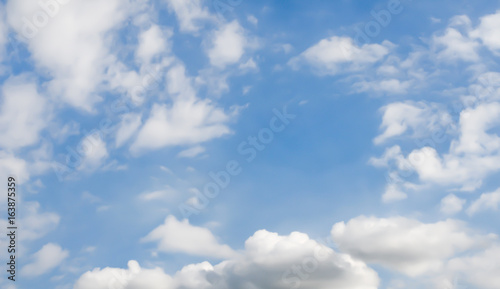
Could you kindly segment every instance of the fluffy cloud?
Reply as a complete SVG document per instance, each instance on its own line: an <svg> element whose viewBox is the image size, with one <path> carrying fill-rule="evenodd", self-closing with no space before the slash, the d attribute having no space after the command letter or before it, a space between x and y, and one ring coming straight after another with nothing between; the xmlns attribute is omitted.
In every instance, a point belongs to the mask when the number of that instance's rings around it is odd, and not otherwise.
<svg viewBox="0 0 500 289"><path fill-rule="evenodd" d="M139 44L136 51L136 57L141 61L145 63L150 63L155 56L169 51L168 42L167 44L168 38L172 37L172 30L164 31L158 26L152 24L150 28L140 33L139 38Z"/></svg>
<svg viewBox="0 0 500 289"><path fill-rule="evenodd" d="M0 177L4 180L6 180L8 176L15 176L18 182L22 183L29 179L30 175L28 168L28 165L26 161L17 157L11 153L0 150Z"/></svg>
<svg viewBox="0 0 500 289"><path fill-rule="evenodd" d="M491 14L481 17L479 26L470 33L472 37L480 39L484 45L486 45L491 51L498 52L500 49L500 40L498 36L500 32L500 11L498 11L494 14Z"/></svg>
<svg viewBox="0 0 500 289"><path fill-rule="evenodd" d="M49 243L44 246L37 252L33 256L33 262L26 265L21 269L21 274L28 277L34 277L39 276L45 274L49 272L60 265L69 255L68 251L62 249L58 244Z"/></svg>
<svg viewBox="0 0 500 289"><path fill-rule="evenodd" d="M215 236L208 229L191 225L188 220L178 221L173 215L166 218L165 223L155 229L142 239L143 242L158 242L158 250L165 252L177 252L186 253L192 255L204 256L220 258L228 258L233 256L236 254L229 246L219 244Z"/></svg>
<svg viewBox="0 0 500 289"><path fill-rule="evenodd" d="M236 63L240 60L244 53L248 42L245 35L245 31L235 19L234 21L220 26L213 34L207 53L211 64L220 68Z"/></svg>
<svg viewBox="0 0 500 289"><path fill-rule="evenodd" d="M108 34L119 26L128 14L125 8L129 9L132 5L118 0L102 1L97 0L81 1L69 1L65 4L60 4L56 1L52 1L53 6L48 8L50 16L46 14L37 0L15 1L7 2L6 8L9 22L27 44L37 67L41 70L47 71L52 78L48 86L51 92L63 101L75 107L90 111L95 103L101 100L98 87L104 79L104 69L114 61L110 49L112 45Z"/></svg>
<svg viewBox="0 0 500 289"><path fill-rule="evenodd" d="M451 117L445 112L440 111L436 105L428 105L422 102L415 103L409 102L396 102L383 107L381 110L383 113L383 118L381 128L385 131L374 139L374 144L380 144L393 137L401 135L411 128L414 132L414 136L419 137L438 128L449 126L451 123Z"/></svg>
<svg viewBox="0 0 500 289"><path fill-rule="evenodd" d="M160 104L154 104L149 117L138 133L138 135L131 147L132 152L137 153L149 149L157 149L168 146L185 145L191 145L207 141L231 133L225 123L230 120L231 116L227 114L221 109L214 106L209 99L200 99L196 97L196 92L192 86L192 80L185 75L185 67L178 65L169 70L167 77L168 92L172 100L172 105ZM234 110L232 116L237 112Z"/></svg>
<svg viewBox="0 0 500 289"><path fill-rule="evenodd" d="M488 209L493 210L497 210L500 203L500 188L495 191L490 193L484 193L467 208L467 214L469 215L473 215L481 211L488 210Z"/></svg>
<svg viewBox="0 0 500 289"><path fill-rule="evenodd" d="M370 264L380 264L392 270L399 271L413 277L430 272L438 272L443 269L444 262L456 254L478 246L488 238L469 234L468 230L462 222L454 220L449 220L427 224L415 220L402 217L384 218L366 217L362 216L351 220L347 223L341 222L334 225L332 229L333 240L338 244L341 251L345 252Z"/></svg>
<svg viewBox="0 0 500 289"><path fill-rule="evenodd" d="M297 69L305 64L312 67L320 74L328 74L333 75L341 73L356 71L360 70L384 58L389 52L393 44L385 40L382 44L366 44L360 47L355 44L354 40L348 37L340 37L334 36L327 39L323 39L318 43L309 48L298 56L291 59L288 63L292 68Z"/></svg>
<svg viewBox="0 0 500 289"><path fill-rule="evenodd" d="M2 102L0 114L0 133L2 137L0 140L0 147L7 149L14 149L32 145L38 142L40 133L45 127L50 119L50 115L47 110L47 102L38 92L36 83L24 76L18 77L11 77L2 85Z"/></svg>
<svg viewBox="0 0 500 289"><path fill-rule="evenodd" d="M479 61L479 56L477 52L480 45L476 41L469 38L468 35L463 35L461 32L454 28L448 27L443 35L435 36L434 35L433 42L437 50L438 50L437 55L438 59L443 59L449 61L453 61L457 59L467 61ZM471 21L467 18L468 22Z"/></svg>
<svg viewBox="0 0 500 289"><path fill-rule="evenodd" d="M463 257L458 257L453 259L448 262L447 267L448 274L458 276L472 286L467 288L496 289L500 283L500 275L497 273L500 272L500 264L498 261L500 257L500 246L497 244L478 253Z"/></svg>
<svg viewBox="0 0 500 289"><path fill-rule="evenodd" d="M461 111L458 125L459 139L452 139L452 135L445 134L440 137L435 135L418 141L417 144L421 147L404 156L401 151L397 152L389 148L381 159L372 159L372 164L380 166L388 165L390 159L394 160L396 165L396 171L411 171L417 173L421 182L431 184L458 187L464 191L472 191L481 186L483 179L500 169L500 137L492 130L500 125L500 102L479 102L475 107L467 108ZM388 115L386 123L382 125L387 127L386 131L379 138L384 141L385 136L399 135L408 128L407 119L412 119L412 125L420 129L425 127L430 131L435 124L443 125L448 123L449 116L439 111L429 111L420 115L418 110L410 109L404 115L400 114ZM451 139L449 151L440 155L435 147L446 140L447 137ZM451 122L448 127L456 127Z"/></svg>
<svg viewBox="0 0 500 289"><path fill-rule="evenodd" d="M110 284L116 284L118 288L181 288L185 289L194 288L200 289L225 288L265 288L274 289L297 288L311 288L324 289L328 288L349 289L377 289L379 284L379 279L375 271L369 268L362 262L353 259L347 255L336 253L331 249L310 239L306 234L295 232L287 236L283 236L263 230L257 232L245 242L245 249L240 255L213 266L207 262L189 265L180 270L172 277L167 275L160 269L141 269L137 262L131 261L127 270L111 268L97 269L86 273L76 282L75 289L103 289Z"/></svg>

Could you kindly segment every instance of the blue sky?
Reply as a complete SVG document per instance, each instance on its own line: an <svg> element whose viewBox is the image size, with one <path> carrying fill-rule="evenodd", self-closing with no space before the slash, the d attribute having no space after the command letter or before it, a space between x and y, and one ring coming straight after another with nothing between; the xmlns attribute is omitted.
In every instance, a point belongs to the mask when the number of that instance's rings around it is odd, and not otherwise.
<svg viewBox="0 0 500 289"><path fill-rule="evenodd" d="M16 283L2 277L0 288L112 289L159 288L266 289L270 288L415 289L498 288L500 264L499 218L500 124L500 3L496 1L285 1L211 0L46 0L0 1L0 178L17 177L19 224ZM0 245L8 247L4 233ZM10 256L2 249L2 259Z"/></svg>

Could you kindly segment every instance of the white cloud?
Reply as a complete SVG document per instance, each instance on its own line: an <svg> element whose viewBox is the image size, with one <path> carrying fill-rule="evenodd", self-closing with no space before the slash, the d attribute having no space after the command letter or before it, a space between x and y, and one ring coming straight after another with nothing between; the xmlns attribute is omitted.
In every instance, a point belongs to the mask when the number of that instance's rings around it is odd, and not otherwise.
<svg viewBox="0 0 500 289"><path fill-rule="evenodd" d="M203 7L203 0L166 0L170 11L174 11L177 17L181 31L194 33L199 31L201 28L203 23L207 22L211 22L215 21L215 17L211 15L207 7Z"/></svg>
<svg viewBox="0 0 500 289"><path fill-rule="evenodd" d="M149 29L141 32L139 36L139 44L136 51L136 56L141 62L146 63L150 63L153 58L161 53L165 53L169 52L169 48L167 43L168 39L172 36L172 30L164 31L157 25L152 25Z"/></svg>
<svg viewBox="0 0 500 289"><path fill-rule="evenodd" d="M500 11L498 11L494 14L491 14L481 17L479 26L470 33L471 37L480 39L484 45L486 45L491 51L498 52L500 49L500 40L498 36L500 32Z"/></svg>
<svg viewBox="0 0 500 289"><path fill-rule="evenodd" d="M222 25L214 32L212 36L206 52L210 60L210 63L216 67L223 68L229 65L239 62L249 44L245 34L245 31L236 20L232 21L232 22Z"/></svg>
<svg viewBox="0 0 500 289"><path fill-rule="evenodd" d="M110 51L112 44L109 33L118 27L126 17L127 13L125 9L131 9L133 5L129 3L117 0L101 1L97 0L81 1L70 1L64 5L57 2L49 17L44 11L37 0L17 1L9 0L6 6L9 23L27 43L36 67L47 72L52 78L48 84L49 91L57 98L75 107L89 111L93 110L93 105L101 100L98 87L103 81L105 68L114 61ZM44 17L40 15L45 15L46 24L42 21Z"/></svg>
<svg viewBox="0 0 500 289"><path fill-rule="evenodd" d="M158 250L165 252L179 252L192 255L213 257L218 258L228 258L233 256L237 253L228 246L219 244L215 236L208 229L191 225L188 220L179 221L173 216L168 216L165 221L166 222L155 229L142 239L142 242L158 242Z"/></svg>
<svg viewBox="0 0 500 289"><path fill-rule="evenodd" d="M407 198L407 194L401 191L400 187L397 184L391 183L387 185L385 192L382 197L382 201L385 203L389 203L406 199Z"/></svg>
<svg viewBox="0 0 500 289"><path fill-rule="evenodd" d="M24 76L18 77L11 77L2 85L2 101L0 115L0 134L3 136L0 139L0 147L8 149L16 149L35 144L39 141L40 133L46 126L51 117L48 111L46 100L38 93L36 83Z"/></svg>
<svg viewBox="0 0 500 289"><path fill-rule="evenodd" d="M476 41L472 40L466 35L465 36L460 32L456 29L448 27L443 35L439 36L433 36L433 42L437 49L443 48L437 54L438 59L443 59L449 61L461 60L474 62L479 60L479 56L477 51L480 45Z"/></svg>
<svg viewBox="0 0 500 289"><path fill-rule="evenodd" d="M226 114L223 110L214 106L209 99L200 100L196 96L196 92L192 86L192 80L185 75L185 67L178 65L170 69L167 75L167 88L173 102L171 105L161 104L154 104L149 117L139 132L137 138L131 146L131 152L136 153L149 149L157 149L168 146L185 145L192 145L207 141L231 133L225 123L238 112L234 109L230 115Z"/></svg>
<svg viewBox="0 0 500 289"><path fill-rule="evenodd" d="M453 194L449 194L441 200L441 204L440 211L445 214L450 215L455 214L461 211L462 211L463 207L466 202L466 200L458 198L457 196Z"/></svg>
<svg viewBox="0 0 500 289"><path fill-rule="evenodd" d="M468 235L468 230L462 222L451 219L435 223L426 224L415 220L402 217L384 218L366 217L362 216L353 219L346 223L342 222L335 224L332 229L332 237L341 250L368 263L379 264L392 270L399 271L413 277L430 272L438 272L443 269L444 262L456 254L472 248L487 240L486 237Z"/></svg>
<svg viewBox="0 0 500 289"><path fill-rule="evenodd" d="M139 288L158 289L171 288L172 278L165 274L163 270L158 268L154 269L142 269L136 261L128 261L128 269L107 268L101 269L97 268L82 275L76 283L73 289L102 289L117 288L121 289L130 288Z"/></svg>
<svg viewBox="0 0 500 289"><path fill-rule="evenodd" d="M500 103L488 103L486 104L481 104L474 108L468 108L461 112L460 117L460 130L461 132L460 139L452 144L451 150L456 154L464 153L475 154L488 154L497 150L500 149L500 137L495 134L488 133L489 130L500 125Z"/></svg>
<svg viewBox="0 0 500 289"><path fill-rule="evenodd" d="M500 188L495 191L490 193L484 193L468 207L467 211L466 211L468 215L473 215L479 212L484 211L489 209L492 210L498 210L498 207L500 203Z"/></svg>
<svg viewBox="0 0 500 289"><path fill-rule="evenodd" d="M182 151L178 154L178 157L185 158L191 158L195 157L204 152L205 152L206 149L204 147L200 146L196 146Z"/></svg>
<svg viewBox="0 0 500 289"><path fill-rule="evenodd" d="M417 144L422 147L413 150L406 158L401 152L397 153L385 154L381 159L372 159L372 164L380 166L389 166L389 160L394 160L396 165L396 171L412 171L417 173L419 178L422 183L456 187L463 191L473 191L480 187L484 178L499 170L500 170L500 138L494 131L500 124L500 103L495 102L479 103L472 108L466 108L460 114L458 131L459 135L458 139L453 139L453 134L434 135L417 140ZM398 135L406 131L409 126L406 122L409 115L412 120L412 125L426 133L439 123L438 127L448 123L449 116L440 110L431 110L418 117L418 110L412 109L405 114L397 114L393 117L388 117L386 133L382 134L382 141L386 136ZM437 145L445 142L449 137L451 141L449 151L440 155L436 149ZM455 125L450 122L449 128L455 129ZM417 133L417 136L422 136L422 133Z"/></svg>
<svg viewBox="0 0 500 289"><path fill-rule="evenodd" d="M452 276L460 276L461 279L467 282L470 286L469 288L492 289L496 289L500 283L500 275L497 273L500 272L500 264L498 261L500 258L500 245L497 244L476 254L468 256L454 258L448 262L447 267L448 274Z"/></svg>
<svg viewBox="0 0 500 289"><path fill-rule="evenodd" d="M24 204L22 209L23 213L19 222L22 228L22 235L23 240L35 240L40 238L44 236L49 232L55 229L58 225L60 221L60 217L58 214L49 212L39 212L40 208L40 204L37 202L28 202Z"/></svg>
<svg viewBox="0 0 500 289"><path fill-rule="evenodd" d="M214 266L207 262L185 266L172 277L166 274L160 269L141 269L137 262L130 261L128 270L111 268L97 269L86 273L76 282L75 289L105 289L108 284L117 284L123 288L171 288L182 289L249 288L269 288L276 289L299 288L310 288L325 289L329 288L346 289L378 289L379 279L376 272L366 266L363 262L355 260L347 255L336 253L331 249L309 238L306 234L295 232L287 236L283 236L263 230L257 232L245 242L245 250L235 258L224 261Z"/></svg>
<svg viewBox="0 0 500 289"><path fill-rule="evenodd" d="M332 75L360 70L383 59L394 45L388 41L385 41L381 44L366 44L360 47L355 44L354 40L348 37L340 37L334 36L327 39L323 39L319 42L306 50L298 56L291 59L288 63L292 68L297 69L304 65L308 65L313 67L318 74L328 74Z"/></svg>
<svg viewBox="0 0 500 289"><path fill-rule="evenodd" d="M48 243L41 248L38 252L34 253L33 258L33 262L26 265L21 269L21 274L28 277L34 277L42 275L47 273L57 267L69 256L69 252L67 250L63 250L58 244Z"/></svg>
<svg viewBox="0 0 500 289"><path fill-rule="evenodd" d="M401 135L411 128L414 133L414 137L421 137L424 133L428 133L441 127L451 126L451 118L447 113L442 111L435 105L428 105L422 102L415 103L411 102L397 102L384 106L381 110L383 113L383 118L381 126L381 129L384 129L383 133L378 136L374 140L374 144L380 144L393 137Z"/></svg>
<svg viewBox="0 0 500 289"><path fill-rule="evenodd" d="M0 150L0 177L4 180L6 180L8 176L14 176L19 183L23 183L28 180L29 180L30 176L28 164L25 160L18 158L12 153Z"/></svg>

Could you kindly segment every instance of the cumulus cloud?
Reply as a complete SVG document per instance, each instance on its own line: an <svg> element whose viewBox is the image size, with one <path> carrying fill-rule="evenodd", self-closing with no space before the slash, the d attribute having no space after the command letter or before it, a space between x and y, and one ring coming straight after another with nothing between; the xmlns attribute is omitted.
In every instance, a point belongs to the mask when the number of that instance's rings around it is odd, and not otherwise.
<svg viewBox="0 0 500 289"><path fill-rule="evenodd" d="M480 187L484 178L499 170L500 170L500 137L492 130L500 125L500 102L479 102L475 107L467 108L461 111L458 126L458 138L445 134L440 137L435 135L418 141L421 147L412 151L406 156L399 152L394 151L390 154L385 154L381 159L372 159L372 164L380 166L390 166L389 160L394 160L395 166L395 171L414 171L423 183L457 187L464 191L473 191ZM399 135L408 128L407 119L413 119L413 125L418 128L425 127L429 130L437 123L447 124L449 118L439 110L427 112L418 117L419 111L411 109L403 116L387 117L386 131L382 136ZM441 154L436 149L437 144L445 142L443 137L450 138L450 144L449 151ZM449 127L456 128L452 122ZM418 114L412 116L412 110ZM386 137L378 137L382 140Z"/></svg>
<svg viewBox="0 0 500 289"><path fill-rule="evenodd" d="M346 223L342 222L334 224L331 232L333 240L337 243L341 251L345 252L370 264L380 264L392 270L401 272L413 277L432 272L438 272L442 270L445 262L456 254L478 246L487 240L487 237L473 235L468 233L469 229L462 222L451 219L435 223L426 224L415 220L402 217L384 218L368 217L362 216L353 219Z"/></svg>
<svg viewBox="0 0 500 289"><path fill-rule="evenodd" d="M220 26L213 34L206 52L210 60L210 63L216 67L223 68L229 65L239 62L249 44L245 34L245 31L238 22L235 20L231 22Z"/></svg>
<svg viewBox="0 0 500 289"><path fill-rule="evenodd" d="M421 137L424 133L428 133L439 128L444 128L447 126L451 125L451 118L447 113L442 111L435 105L431 104L431 105L421 102L414 103L412 102L397 102L384 106L381 110L383 113L383 119L380 127L384 130L383 133L378 136L374 139L374 144L380 144L391 138L401 135L410 129L414 132L414 136Z"/></svg>
<svg viewBox="0 0 500 289"><path fill-rule="evenodd" d="M167 41L173 34L171 30L164 31L157 25L153 25L148 29L141 32L139 36L139 43L136 52L136 57L142 62L146 63L150 63L153 58L159 54L169 52L169 49Z"/></svg>
<svg viewBox="0 0 500 289"><path fill-rule="evenodd" d="M288 63L292 68L297 69L305 65L310 66L319 74L323 74L332 75L360 70L383 59L390 51L393 46L389 41L385 41L381 44L366 44L360 47L355 44L354 40L348 37L344 37L332 36L317 43L303 52L298 56L291 59Z"/></svg>
<svg viewBox="0 0 500 289"><path fill-rule="evenodd" d="M24 266L21 270L21 274L28 277L36 277L47 273L59 266L69 255L69 253L67 250L63 250L58 244L48 243L41 248L38 252L34 253L32 262Z"/></svg>
<svg viewBox="0 0 500 289"><path fill-rule="evenodd" d="M466 211L468 215L473 215L481 211L490 210L497 210L500 203L500 188L495 191L490 193L484 193L468 207Z"/></svg>
<svg viewBox="0 0 500 289"><path fill-rule="evenodd" d="M138 133L138 135L131 147L132 153L138 153L145 150L157 149L168 146L185 145L191 145L201 143L231 133L226 124L237 111L233 111L232 115L226 113L221 109L212 104L209 99L200 99L196 96L196 92L192 85L192 80L185 75L185 67L178 65L169 70L167 77L168 92L172 100L172 105L162 104L154 104L149 117Z"/></svg>
<svg viewBox="0 0 500 289"><path fill-rule="evenodd" d="M208 229L191 225L188 220L179 221L173 216L168 216L165 220L164 224L158 227L141 240L144 242L158 242L158 250L165 252L178 252L193 255L220 258L228 258L235 255L237 253L227 245L220 245L216 237Z"/></svg>
<svg viewBox="0 0 500 289"><path fill-rule="evenodd" d="M470 39L467 34L463 34L457 29L452 27L448 27L443 35L435 35L433 38L433 43L436 47L438 59L442 59L448 61L461 60L474 62L480 59L478 52L480 45L477 41ZM467 17L462 17L466 22L468 27L470 24L470 19Z"/></svg>
<svg viewBox="0 0 500 289"><path fill-rule="evenodd" d="M454 258L447 263L447 271L449 275L458 275L473 288L490 289L496 289L500 283L500 275L497 273L500 272L500 264L498 261L500 257L500 245L497 244L486 249L478 253L467 256Z"/></svg>
<svg viewBox="0 0 500 289"><path fill-rule="evenodd" d="M309 238L306 234L295 232L287 236L283 236L263 230L257 232L245 242L245 250L233 258L224 261L214 266L207 262L189 265L183 268L173 276L166 275L161 269L143 269L134 261L129 262L129 269L106 268L90 271L81 276L75 285L75 289L103 289L110 284L120 284L118 288L177 288L182 289L199 288L267 288L274 289L297 288L313 288L324 289L328 288L349 289L378 289L379 281L377 273L368 267L362 261L355 260L347 255L336 253L332 249Z"/></svg>
<svg viewBox="0 0 500 289"><path fill-rule="evenodd" d="M500 11L495 12L497 13L487 15L480 18L480 25L470 33L473 38L477 38L481 40L481 42L491 50L497 53L500 48L500 40L498 36L500 32Z"/></svg>
<svg viewBox="0 0 500 289"><path fill-rule="evenodd" d="M98 87L103 81L105 68L114 62L110 51L112 44L108 34L119 26L126 17L129 4L118 0L102 1L97 0L81 1L70 1L63 5L55 2L54 8L49 8L51 15L44 14L38 0L16 1L7 1L6 7L9 23L27 44L37 68L47 71L52 79L48 84L49 91L59 99L72 106L89 111L93 111L93 105L101 100L100 92Z"/></svg>

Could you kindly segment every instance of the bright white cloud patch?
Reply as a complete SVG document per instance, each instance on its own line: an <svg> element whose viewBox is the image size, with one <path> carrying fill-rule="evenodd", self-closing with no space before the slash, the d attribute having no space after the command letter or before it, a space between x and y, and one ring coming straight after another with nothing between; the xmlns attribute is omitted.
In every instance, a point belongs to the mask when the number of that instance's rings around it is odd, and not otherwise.
<svg viewBox="0 0 500 289"><path fill-rule="evenodd" d="M69 251L63 250L58 244L49 243L44 246L37 252L33 256L33 262L26 265L21 269L21 274L28 277L34 277L39 276L45 274L49 272L60 265L69 255Z"/></svg>
<svg viewBox="0 0 500 289"><path fill-rule="evenodd" d="M380 264L392 270L399 271L413 277L427 273L441 271L445 261L458 253L470 249L484 241L485 237L471 235L463 223L455 220L450 220L427 224L414 220L402 217L384 218L366 217L362 216L351 220L347 223L341 222L334 225L332 229L333 240L338 244L341 250L370 264Z"/></svg>
<svg viewBox="0 0 500 289"><path fill-rule="evenodd" d="M497 244L478 253L468 256L454 258L447 263L447 270L448 274L456 276L462 276L461 278L470 284L471 288L492 289L496 289L500 283L500 275L497 273L500 272L500 264L498 261L500 257L500 246Z"/></svg>
<svg viewBox="0 0 500 289"><path fill-rule="evenodd" d="M297 69L304 65L308 65L315 69L318 74L328 74L332 75L360 70L379 61L387 55L392 47L392 43L385 41L381 44L366 44L360 47L355 44L354 40L348 37L342 37L334 36L327 39L323 39L318 43L309 48L298 56L291 59L288 63L292 68Z"/></svg>
<svg viewBox="0 0 500 289"><path fill-rule="evenodd" d="M498 11L494 14L486 15L480 19L480 23L478 27L471 32L471 36L475 38L479 38L482 42L485 45L491 50L497 52L500 50L500 40L498 36L500 32L500 11Z"/></svg>
<svg viewBox="0 0 500 289"><path fill-rule="evenodd" d="M236 20L219 27L212 36L207 53L211 64L220 68L239 62L239 61L243 55L248 44L248 40L246 38L244 30Z"/></svg>
<svg viewBox="0 0 500 289"><path fill-rule="evenodd" d="M208 229L191 225L188 220L179 221L173 216L166 217L166 219L164 224L158 227L141 240L144 242L158 242L158 250L166 252L178 252L193 255L221 258L228 258L233 256L236 254L229 246L219 244L215 236Z"/></svg>
<svg viewBox="0 0 500 289"><path fill-rule="evenodd" d="M231 133L225 123L230 120L231 116L227 114L221 109L213 105L209 99L200 99L196 97L196 93L192 85L192 80L185 75L185 68L179 65L172 68L167 74L167 79L168 91L172 100L172 105L160 104L154 104L149 117L139 132L137 138L132 145L131 152L138 153L144 150L157 149L168 146L185 145L191 145L207 141Z"/></svg>
<svg viewBox="0 0 500 289"><path fill-rule="evenodd" d="M490 193L484 193L467 208L467 214L472 215L473 215L479 212L487 210L498 210L498 207L500 203L500 188L495 191Z"/></svg>
<svg viewBox="0 0 500 289"><path fill-rule="evenodd" d="M480 45L475 40L471 40L467 35L463 35L461 32L454 28L447 28L444 34L440 36L434 36L433 40L435 45L439 48L438 59L443 59L449 61L461 60L468 61L479 61L479 56L477 51Z"/></svg>
<svg viewBox="0 0 500 289"><path fill-rule="evenodd" d="M130 261L128 270L111 268L95 269L82 275L75 285L75 289L104 289L110 283L119 284L120 288L171 288L182 289L249 288L267 288L274 289L299 288L310 288L325 289L329 288L346 289L378 289L379 279L376 272L366 266L363 262L355 260L347 255L336 253L331 249L310 239L306 234L295 232L287 236L283 236L263 230L257 232L245 242L245 250L239 255L213 266L207 262L189 265L180 270L172 277L166 274L160 269L141 269L136 261Z"/></svg>
<svg viewBox="0 0 500 289"><path fill-rule="evenodd" d="M64 5L54 1L49 9L50 15L46 14L37 0L19 1L9 0L6 6L9 24L23 37L21 39L27 43L36 66L40 69L46 70L52 78L48 86L52 95L72 106L91 111L94 104L102 99L98 87L104 79L104 69L113 62L111 51L112 43L108 33L119 26L126 16L124 7L128 7L129 3L117 0L101 1L97 0L81 1L66 1Z"/></svg>
<svg viewBox="0 0 500 289"><path fill-rule="evenodd" d="M450 116L445 112L440 111L435 105L428 105L422 102L418 103L406 102L395 102L397 103L392 103L382 108L383 116L381 127L384 130L382 134L373 139L375 144L380 144L391 138L401 135L410 129L414 132L414 136L421 136L439 128L444 129L451 124Z"/></svg>
<svg viewBox="0 0 500 289"><path fill-rule="evenodd" d="M150 63L152 59L159 54L169 52L169 48L167 43L168 39L172 34L172 31L163 31L160 27L156 25L152 25L150 28L142 32L139 36L139 44L136 51L136 57L144 63Z"/></svg>

